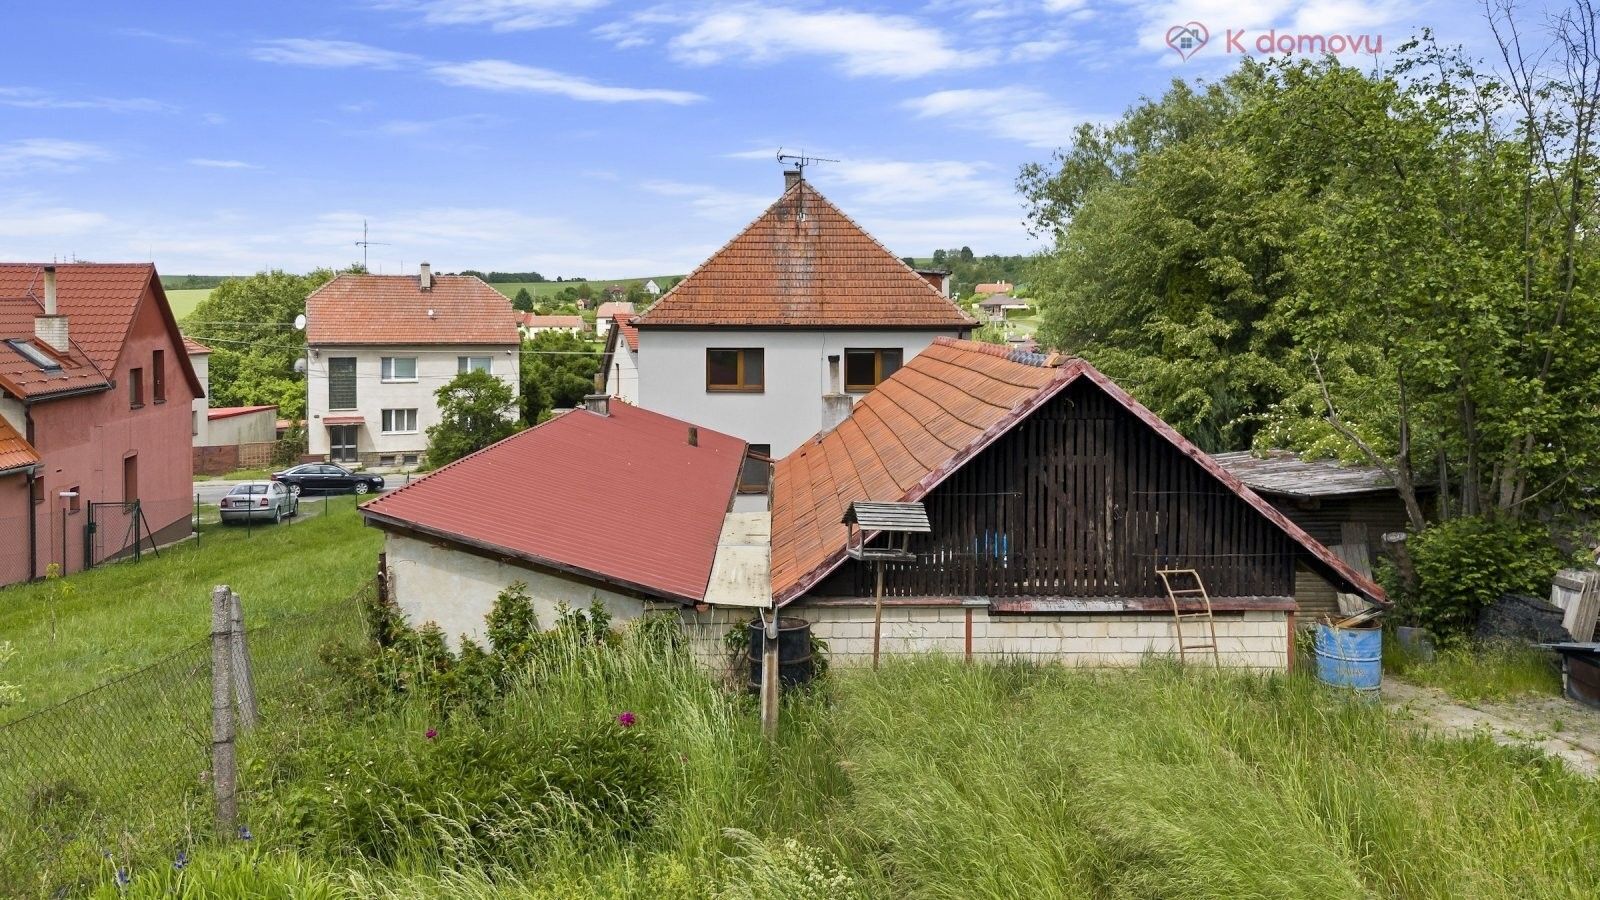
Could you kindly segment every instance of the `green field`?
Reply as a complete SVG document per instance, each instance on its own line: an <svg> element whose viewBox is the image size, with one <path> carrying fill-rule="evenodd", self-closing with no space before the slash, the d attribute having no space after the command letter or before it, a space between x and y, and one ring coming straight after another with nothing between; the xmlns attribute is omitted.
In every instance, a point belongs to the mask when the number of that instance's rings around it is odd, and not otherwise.
<svg viewBox="0 0 1600 900"><path fill-rule="evenodd" d="M552 297L567 287L576 287L588 284L597 292L612 284L626 286L629 282L655 280L659 284L669 278L681 278L677 275L658 275L630 278L604 279L585 281L492 283L492 287L509 297L514 297L519 289L526 288L536 298Z"/></svg>
<svg viewBox="0 0 1600 900"><path fill-rule="evenodd" d="M202 300L206 299L211 294L211 289L189 289L167 290L166 294L175 317L181 320L188 316Z"/></svg>

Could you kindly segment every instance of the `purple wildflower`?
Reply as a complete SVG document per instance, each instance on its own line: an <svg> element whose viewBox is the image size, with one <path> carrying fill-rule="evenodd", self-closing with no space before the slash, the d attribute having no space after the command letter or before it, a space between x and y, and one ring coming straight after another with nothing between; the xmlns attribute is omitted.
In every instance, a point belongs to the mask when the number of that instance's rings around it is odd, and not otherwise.
<svg viewBox="0 0 1600 900"><path fill-rule="evenodd" d="M625 728L632 728L636 723L637 719L634 713L630 711L626 711L616 716L616 720L618 724Z"/></svg>
<svg viewBox="0 0 1600 900"><path fill-rule="evenodd" d="M187 867L189 860L186 851L180 849L173 863L173 868L180 872Z"/></svg>
<svg viewBox="0 0 1600 900"><path fill-rule="evenodd" d="M425 731L425 738L429 740L434 740L438 734L437 730L433 728L430 728Z"/></svg>
<svg viewBox="0 0 1600 900"><path fill-rule="evenodd" d="M238 830L239 838L245 841L249 841L253 839L253 835L247 825L240 825Z"/></svg>
<svg viewBox="0 0 1600 900"><path fill-rule="evenodd" d="M131 875L127 867L119 867L116 872L115 881L119 888L125 888L131 881Z"/></svg>

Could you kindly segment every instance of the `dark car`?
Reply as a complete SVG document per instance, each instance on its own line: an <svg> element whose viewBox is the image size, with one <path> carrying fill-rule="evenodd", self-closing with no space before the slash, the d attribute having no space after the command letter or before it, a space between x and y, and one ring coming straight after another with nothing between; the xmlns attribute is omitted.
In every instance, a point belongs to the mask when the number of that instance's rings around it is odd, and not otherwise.
<svg viewBox="0 0 1600 900"><path fill-rule="evenodd" d="M314 494L353 493L361 495L382 490L385 481L381 476L354 472L337 465L326 463L312 463L297 466L272 474L272 480L283 483L296 495L303 493Z"/></svg>

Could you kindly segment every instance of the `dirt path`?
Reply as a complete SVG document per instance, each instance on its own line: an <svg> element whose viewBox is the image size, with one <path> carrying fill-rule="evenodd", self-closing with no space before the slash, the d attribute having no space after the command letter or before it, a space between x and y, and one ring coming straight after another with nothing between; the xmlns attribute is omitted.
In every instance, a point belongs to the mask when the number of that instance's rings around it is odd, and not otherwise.
<svg viewBox="0 0 1600 900"><path fill-rule="evenodd" d="M1571 768L1589 777L1600 775L1600 710L1591 709L1562 697L1529 696L1510 701L1484 703L1472 705L1452 699L1442 690L1414 685L1385 674L1381 694L1385 705L1411 717L1429 730L1445 734L1469 734L1482 729L1497 743L1509 745L1531 745L1565 761Z"/></svg>

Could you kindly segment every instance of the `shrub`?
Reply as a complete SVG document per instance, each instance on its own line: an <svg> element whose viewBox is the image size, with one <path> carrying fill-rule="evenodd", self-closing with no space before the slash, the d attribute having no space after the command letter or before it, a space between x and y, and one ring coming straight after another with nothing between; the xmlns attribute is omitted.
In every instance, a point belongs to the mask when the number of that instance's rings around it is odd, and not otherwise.
<svg viewBox="0 0 1600 900"><path fill-rule="evenodd" d="M1545 595L1551 577L1565 561L1543 526L1497 519L1471 517L1448 520L1428 527L1409 542L1408 548L1416 569L1418 587L1411 595L1400 595L1397 585L1387 585L1400 597L1406 617L1444 637L1459 636L1473 627L1479 612L1506 593Z"/></svg>

